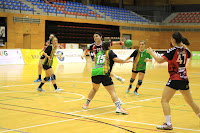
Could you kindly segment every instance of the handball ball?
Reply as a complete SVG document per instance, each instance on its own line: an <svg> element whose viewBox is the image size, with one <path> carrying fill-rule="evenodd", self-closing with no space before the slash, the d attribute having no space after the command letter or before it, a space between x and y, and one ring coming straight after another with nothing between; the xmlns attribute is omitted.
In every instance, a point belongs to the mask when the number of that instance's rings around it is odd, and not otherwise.
<svg viewBox="0 0 200 133"><path fill-rule="evenodd" d="M132 40L126 40L125 42L125 46L129 48L132 47L133 43Z"/></svg>

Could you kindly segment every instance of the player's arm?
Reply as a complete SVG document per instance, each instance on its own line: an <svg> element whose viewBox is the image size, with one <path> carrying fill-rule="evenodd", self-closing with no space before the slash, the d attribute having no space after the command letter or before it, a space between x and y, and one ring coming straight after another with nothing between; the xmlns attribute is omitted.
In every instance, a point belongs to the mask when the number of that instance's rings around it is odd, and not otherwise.
<svg viewBox="0 0 200 133"><path fill-rule="evenodd" d="M124 60L129 60L133 57L128 57Z"/></svg>
<svg viewBox="0 0 200 133"><path fill-rule="evenodd" d="M148 48L147 49L147 53L148 53L157 61L155 62L162 63L163 63L167 61L164 57L158 57L151 48L152 47Z"/></svg>
<svg viewBox="0 0 200 133"><path fill-rule="evenodd" d="M81 56L82 59L86 56L87 50L88 49L84 50Z"/></svg>
<svg viewBox="0 0 200 133"><path fill-rule="evenodd" d="M146 57L144 61L147 62L152 62L152 59L147 58Z"/></svg>
<svg viewBox="0 0 200 133"><path fill-rule="evenodd" d="M129 63L133 61L128 60L124 60L117 57L112 59L114 60L113 61L117 63Z"/></svg>

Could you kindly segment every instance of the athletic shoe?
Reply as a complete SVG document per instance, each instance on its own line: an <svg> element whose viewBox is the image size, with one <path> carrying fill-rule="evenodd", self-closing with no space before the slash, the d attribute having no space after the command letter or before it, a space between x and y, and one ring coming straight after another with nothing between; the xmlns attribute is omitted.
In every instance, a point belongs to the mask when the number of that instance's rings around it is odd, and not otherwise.
<svg viewBox="0 0 200 133"><path fill-rule="evenodd" d="M48 81L48 82L51 81L51 76Z"/></svg>
<svg viewBox="0 0 200 133"><path fill-rule="evenodd" d="M42 82L42 80L38 78L38 79L33 82Z"/></svg>
<svg viewBox="0 0 200 133"><path fill-rule="evenodd" d="M88 105L86 104L85 104L81 107L84 109L88 109Z"/></svg>
<svg viewBox="0 0 200 133"><path fill-rule="evenodd" d="M123 115L128 115L129 113L125 110L122 108L121 109L117 108L116 111L116 113L119 113L117 114L121 113Z"/></svg>
<svg viewBox="0 0 200 133"><path fill-rule="evenodd" d="M126 93L130 93L129 92L131 88L128 88L126 91Z"/></svg>
<svg viewBox="0 0 200 133"><path fill-rule="evenodd" d="M167 125L167 123L162 124L164 125L159 125L158 124L157 129L164 130L173 130L173 129L172 125L168 126L170 125Z"/></svg>
<svg viewBox="0 0 200 133"><path fill-rule="evenodd" d="M117 76L116 80L117 79L118 80L123 84L125 81L126 80L121 77Z"/></svg>
<svg viewBox="0 0 200 133"><path fill-rule="evenodd" d="M55 89L55 92L60 92L64 90L62 89L59 88Z"/></svg>
<svg viewBox="0 0 200 133"><path fill-rule="evenodd" d="M137 97L139 94L139 92L138 94L135 90L134 93Z"/></svg>
<svg viewBox="0 0 200 133"><path fill-rule="evenodd" d="M37 91L44 92L45 92L45 90L41 88L37 88Z"/></svg>

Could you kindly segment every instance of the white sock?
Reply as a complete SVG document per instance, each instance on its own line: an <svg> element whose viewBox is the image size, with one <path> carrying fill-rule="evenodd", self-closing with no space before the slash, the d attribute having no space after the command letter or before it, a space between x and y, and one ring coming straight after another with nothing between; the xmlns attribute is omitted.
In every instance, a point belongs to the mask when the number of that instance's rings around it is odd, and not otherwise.
<svg viewBox="0 0 200 133"><path fill-rule="evenodd" d="M115 104L118 109L121 109L120 101L116 101Z"/></svg>
<svg viewBox="0 0 200 133"><path fill-rule="evenodd" d="M118 78L118 76L114 74L111 74L116 78Z"/></svg>
<svg viewBox="0 0 200 133"><path fill-rule="evenodd" d="M171 115L166 115L165 118L167 125L170 126L171 124Z"/></svg>
<svg viewBox="0 0 200 133"><path fill-rule="evenodd" d="M200 113L196 115L199 117L200 119Z"/></svg>

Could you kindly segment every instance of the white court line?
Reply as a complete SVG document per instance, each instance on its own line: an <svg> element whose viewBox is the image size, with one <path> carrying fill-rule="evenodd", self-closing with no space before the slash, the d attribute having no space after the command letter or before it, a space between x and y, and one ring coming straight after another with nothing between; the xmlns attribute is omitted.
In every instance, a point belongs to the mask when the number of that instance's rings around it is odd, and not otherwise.
<svg viewBox="0 0 200 133"><path fill-rule="evenodd" d="M71 114L81 112L85 112L86 111L99 109L108 107L115 106L114 104L112 105L104 106L96 108L89 109L85 110L82 110L68 113ZM156 98L142 99L144 100L133 101L124 103L122 104L127 104L137 102L141 102L150 101L150 100L162 98L163 97L154 97ZM175 96L178 95L182 95L180 94L175 94Z"/></svg>
<svg viewBox="0 0 200 133"><path fill-rule="evenodd" d="M79 119L81 118L76 118L67 120L59 121L48 123L37 125L25 127L14 129L11 130L18 130L30 128L42 126L53 124L64 122L74 120ZM0 133L9 132L11 131L7 130L5 131L0 132Z"/></svg>

